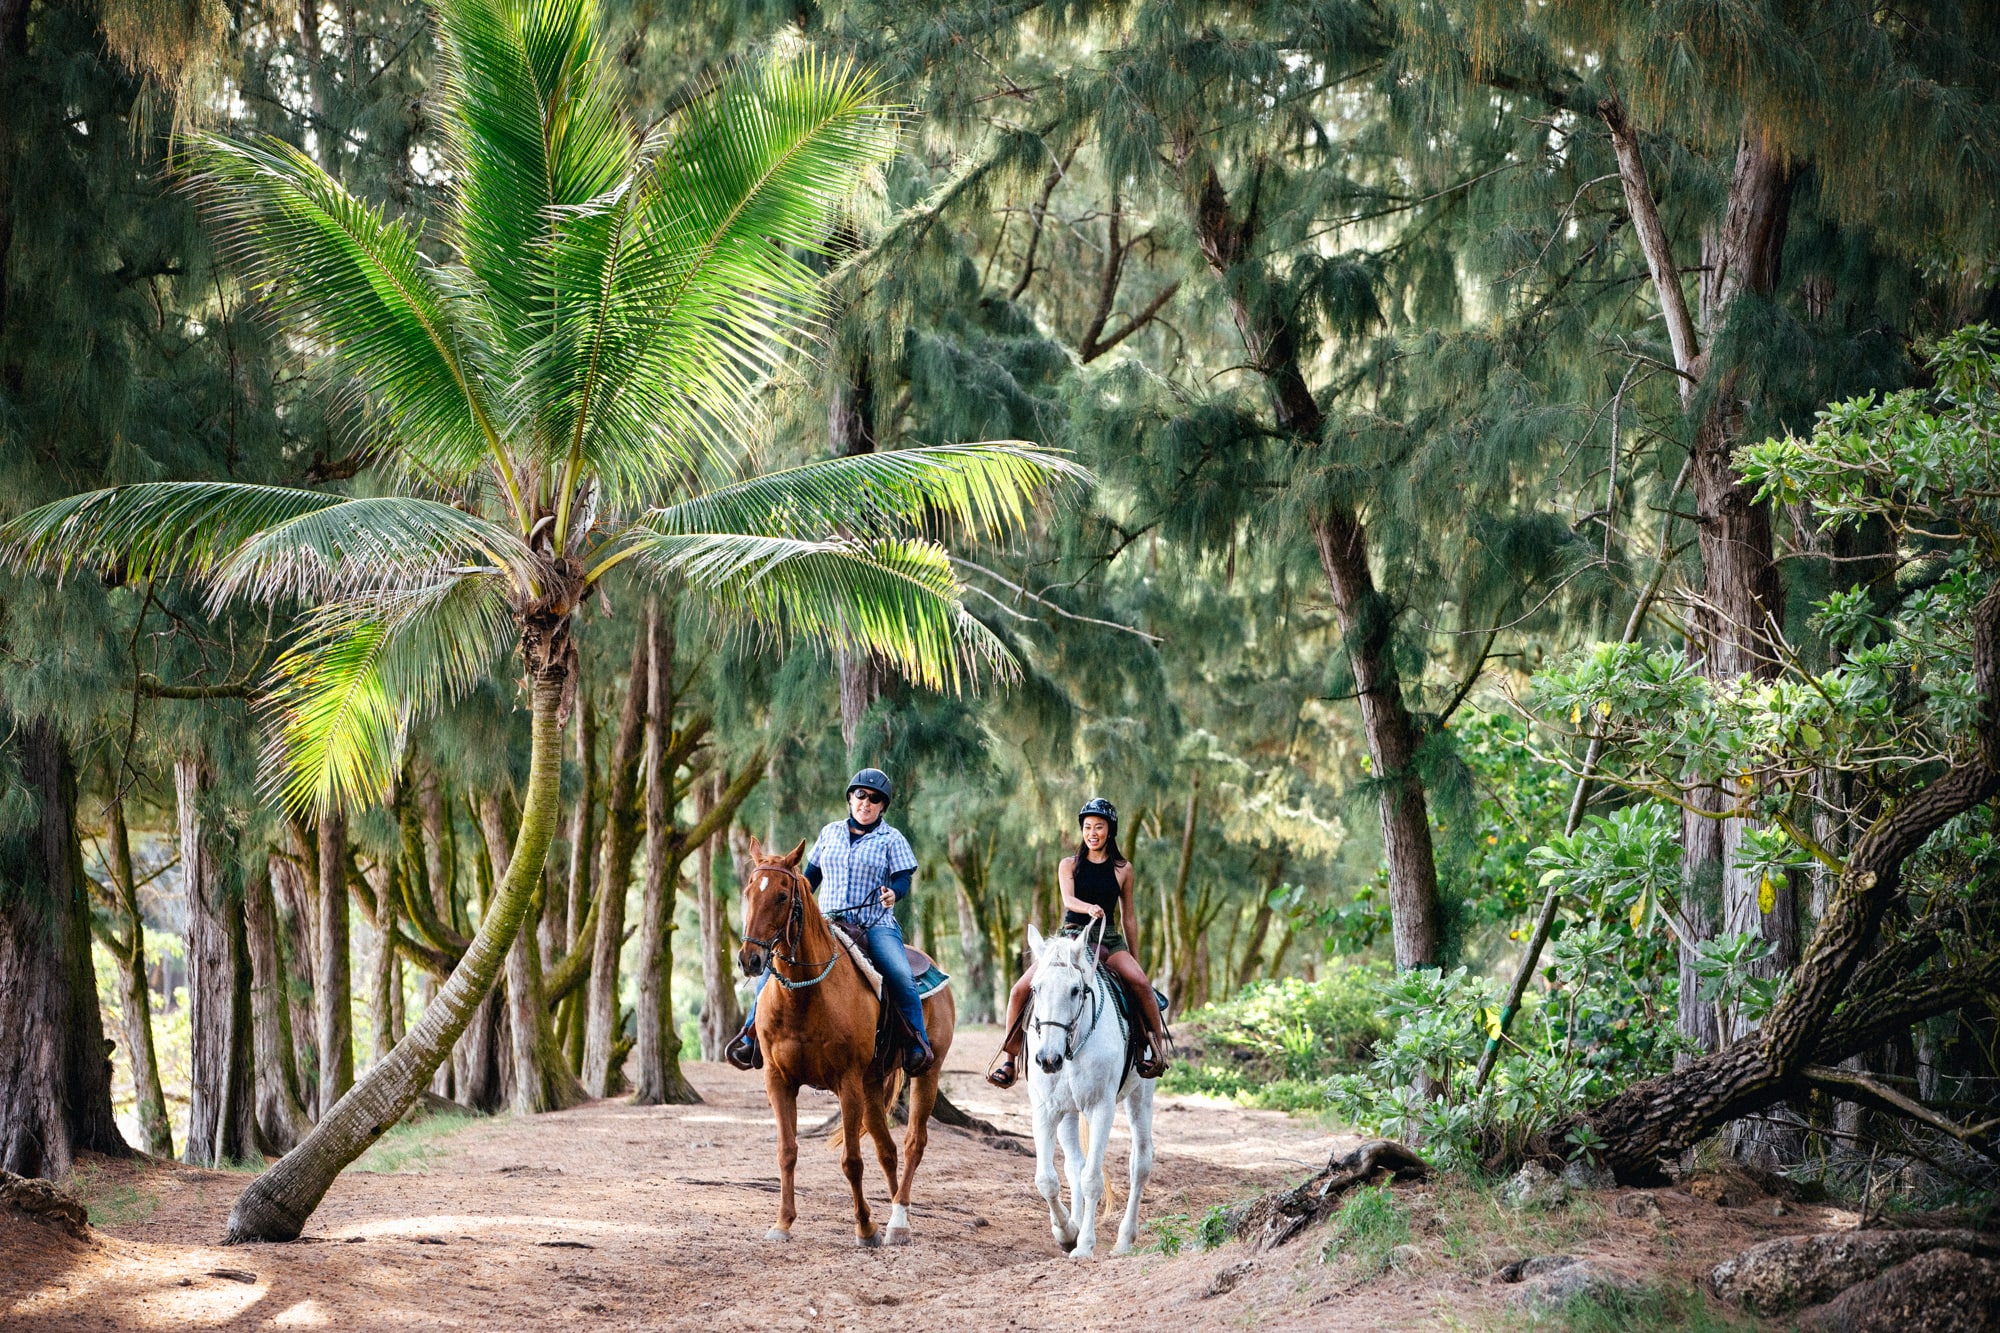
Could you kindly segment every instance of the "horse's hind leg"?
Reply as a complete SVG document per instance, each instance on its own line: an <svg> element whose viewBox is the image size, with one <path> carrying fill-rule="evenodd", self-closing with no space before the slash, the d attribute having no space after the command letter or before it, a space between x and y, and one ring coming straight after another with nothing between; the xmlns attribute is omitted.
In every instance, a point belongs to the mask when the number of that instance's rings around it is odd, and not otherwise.
<svg viewBox="0 0 2000 1333"><path fill-rule="evenodd" d="M881 1241L873 1225L863 1186L863 1165L859 1140L863 1125L868 1117L870 1098L861 1076L852 1074L843 1081L839 1094L842 1114L843 1170L850 1184L854 1203L856 1244L865 1247L879 1246Z"/></svg>
<svg viewBox="0 0 2000 1333"><path fill-rule="evenodd" d="M1141 1079L1126 1101L1131 1140L1129 1171L1129 1195L1113 1254L1130 1254L1138 1236L1141 1196L1150 1176L1154 1157L1153 1128L1153 1101L1155 1086L1153 1081Z"/></svg>
<svg viewBox="0 0 2000 1333"><path fill-rule="evenodd" d="M774 1065L767 1065L767 1095L775 1117L778 1133L778 1161L781 1181L778 1219L766 1235L767 1240L789 1241L796 1216L794 1185L798 1151L797 1114L797 1091L786 1082Z"/></svg>
<svg viewBox="0 0 2000 1333"><path fill-rule="evenodd" d="M901 1177L895 1189L891 1218L885 1237L891 1246L910 1243L911 1227L908 1211L914 1176L923 1157L928 1142L928 1125L938 1094L940 1073L934 1070L911 1084L908 1125L903 1146L903 1165Z"/></svg>

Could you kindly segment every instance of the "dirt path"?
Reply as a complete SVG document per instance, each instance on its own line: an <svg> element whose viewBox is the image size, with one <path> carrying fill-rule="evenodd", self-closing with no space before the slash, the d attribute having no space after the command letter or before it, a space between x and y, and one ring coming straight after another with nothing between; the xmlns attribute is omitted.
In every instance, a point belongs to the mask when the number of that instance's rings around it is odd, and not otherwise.
<svg viewBox="0 0 2000 1333"><path fill-rule="evenodd" d="M504 1330L562 1328L889 1330L1432 1326L1448 1311L1460 1321L1501 1305L1506 1294L1443 1257L1425 1274L1360 1283L1307 1242L1258 1261L1226 1295L1209 1294L1218 1272L1247 1260L1238 1247L1080 1264L1056 1255L1028 1157L949 1127L936 1130L918 1183L915 1244L903 1249L856 1250L835 1139L808 1140L800 1158L800 1216L790 1245L761 1240L775 1213L773 1133L759 1077L699 1064L689 1075L706 1099L702 1106L642 1109L612 1100L549 1116L479 1120L438 1139L393 1174L350 1171L339 1180L298 1244L227 1248L214 1244L243 1176L184 1168L101 1165L89 1185L100 1213L131 1220L101 1225L89 1246L17 1222L0 1229L0 1327L45 1329L268 1328ZM1300 1177L1325 1160L1335 1138L1282 1115L1161 1097L1158 1160L1143 1216L1200 1218L1209 1208ZM989 1090L973 1068L991 1038L967 1036L948 1067L947 1092L964 1107L1004 1128L1026 1131L1026 1093ZM1688 1260L1715 1248L1686 1231L1671 1249ZM801 1108L816 1119L832 1113L832 1098L811 1095ZM1114 1190L1122 1200L1123 1142L1112 1148ZM1098 1232L1101 1254L1112 1244L1116 1213ZM868 1154L871 1202L886 1195Z"/></svg>

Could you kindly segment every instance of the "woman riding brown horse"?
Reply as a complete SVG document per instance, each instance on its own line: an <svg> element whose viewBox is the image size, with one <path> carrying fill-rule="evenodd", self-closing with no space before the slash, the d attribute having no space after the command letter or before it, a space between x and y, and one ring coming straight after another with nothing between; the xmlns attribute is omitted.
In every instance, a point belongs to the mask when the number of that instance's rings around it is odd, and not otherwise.
<svg viewBox="0 0 2000 1333"><path fill-rule="evenodd" d="M777 1121L780 1188L778 1219L765 1238L789 1241L795 1216L794 1181L798 1153L797 1100L800 1087L810 1085L835 1092L840 1103L844 1170L853 1192L856 1243L867 1247L881 1244L863 1190L860 1132L869 1132L893 1196L887 1242L904 1245L911 1238L908 1209L913 1179L924 1152L943 1061L952 1039L956 1008L949 988L937 990L922 1001L934 1064L912 1080L909 1117L900 1176L887 1110L901 1072L874 1069L880 1005L867 979L835 936L799 866L806 843L779 857L751 838L753 865L743 886L744 940L738 963L747 977L769 972L776 987L766 987L754 1021L769 1101Z"/></svg>

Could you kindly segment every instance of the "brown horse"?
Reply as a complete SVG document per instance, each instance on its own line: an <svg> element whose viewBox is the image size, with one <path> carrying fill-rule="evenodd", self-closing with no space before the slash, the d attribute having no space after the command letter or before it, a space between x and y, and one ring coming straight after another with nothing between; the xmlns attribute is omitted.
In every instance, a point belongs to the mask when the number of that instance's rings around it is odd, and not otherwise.
<svg viewBox="0 0 2000 1333"><path fill-rule="evenodd" d="M757 1007L756 1036L763 1054L767 1094L777 1122L781 1184L778 1220L765 1239L789 1241L795 1216L794 1181L798 1155L797 1102L800 1086L809 1085L836 1092L840 1103L844 1170L853 1192L856 1244L871 1247L881 1244L864 1194L860 1136L864 1127L871 1136L894 1198L887 1242L906 1245L910 1239L909 1204L913 1179L927 1145L928 1125L955 1022L955 1005L948 986L924 998L924 1017L936 1059L930 1070L912 1081L901 1177L887 1113L901 1071L873 1072L880 1005L869 983L835 936L799 866L806 843L779 857L751 838L753 866L743 887L745 925L739 964L746 976L772 973Z"/></svg>

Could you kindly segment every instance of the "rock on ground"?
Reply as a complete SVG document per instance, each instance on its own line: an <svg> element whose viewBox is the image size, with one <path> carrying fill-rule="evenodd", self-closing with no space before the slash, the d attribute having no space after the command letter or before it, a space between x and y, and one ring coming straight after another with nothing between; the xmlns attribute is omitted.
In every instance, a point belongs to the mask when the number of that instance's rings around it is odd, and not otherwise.
<svg viewBox="0 0 2000 1333"><path fill-rule="evenodd" d="M1955 1249L1934 1249L1906 1261L1869 1280L1855 1284L1834 1299L1805 1311L1798 1321L1802 1333L1904 1333L1908 1330L1923 1330L1927 1333L1995 1333L2000 1330L2000 1261L1978 1258Z"/></svg>
<svg viewBox="0 0 2000 1333"><path fill-rule="evenodd" d="M1629 1292L1636 1287L1631 1279L1595 1261L1568 1256L1538 1256L1506 1267L1499 1274L1501 1281L1522 1283L1523 1289L1516 1298L1519 1303L1538 1309L1560 1307L1576 1296L1588 1296L1599 1300Z"/></svg>
<svg viewBox="0 0 2000 1333"><path fill-rule="evenodd" d="M1567 1202L1571 1188L1538 1162L1530 1161L1520 1168L1502 1189L1502 1202L1508 1207L1516 1210L1557 1207Z"/></svg>
<svg viewBox="0 0 2000 1333"><path fill-rule="evenodd" d="M1970 1253L1977 1245L1973 1231L1909 1230L1852 1232L1785 1238L1754 1246L1717 1266L1710 1275L1710 1287L1717 1296L1763 1316L1774 1316L1826 1301L1839 1293L1929 1251L1942 1248Z"/></svg>

